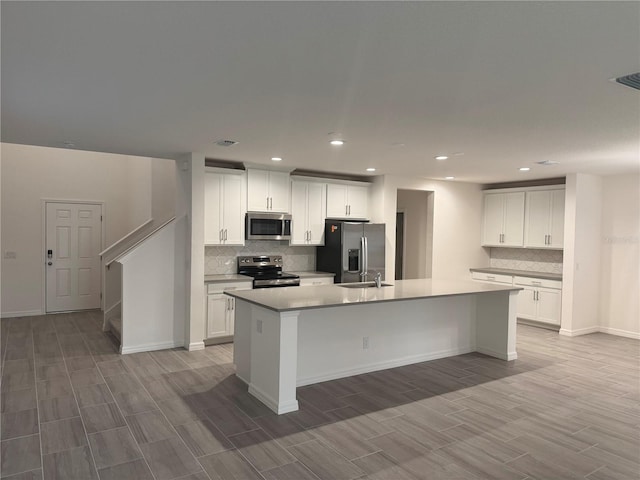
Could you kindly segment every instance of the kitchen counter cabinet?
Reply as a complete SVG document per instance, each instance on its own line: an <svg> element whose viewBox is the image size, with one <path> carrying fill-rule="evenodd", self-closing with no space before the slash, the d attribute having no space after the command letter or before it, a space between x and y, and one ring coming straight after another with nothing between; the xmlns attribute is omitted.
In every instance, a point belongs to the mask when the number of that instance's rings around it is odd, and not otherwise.
<svg viewBox="0 0 640 480"><path fill-rule="evenodd" d="M240 290L251 290L253 285L251 278L243 275L215 275L205 276L205 284L207 292L206 299L206 326L205 339L215 341L207 343L218 343L224 341L231 341L234 332L235 310L235 299L225 294L225 291Z"/></svg>
<svg viewBox="0 0 640 480"><path fill-rule="evenodd" d="M479 267L477 268L471 268L470 271L484 273L501 275L514 276L529 277L550 280L555 280L562 281L562 274L545 272L519 270L495 267Z"/></svg>
<svg viewBox="0 0 640 480"><path fill-rule="evenodd" d="M228 292L236 301L234 360L237 376L248 384L249 392L278 414L297 410L296 388L300 386L450 356L476 351L505 360L515 360L516 301L519 287L490 285L473 282L453 282L429 280L403 280L382 288L344 288L339 285L320 285L313 288L295 287L261 290Z"/></svg>

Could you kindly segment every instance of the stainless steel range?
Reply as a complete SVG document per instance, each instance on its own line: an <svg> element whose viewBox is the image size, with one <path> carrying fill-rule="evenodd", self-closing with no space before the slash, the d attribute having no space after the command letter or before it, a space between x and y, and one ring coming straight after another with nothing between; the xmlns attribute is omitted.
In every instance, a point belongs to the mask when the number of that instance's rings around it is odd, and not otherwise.
<svg viewBox="0 0 640 480"><path fill-rule="evenodd" d="M283 263L282 256L275 255L273 256L240 256L237 258L238 270L238 274L247 275L253 277L253 289L293 286L300 286L300 279L298 275L282 272L282 265Z"/></svg>

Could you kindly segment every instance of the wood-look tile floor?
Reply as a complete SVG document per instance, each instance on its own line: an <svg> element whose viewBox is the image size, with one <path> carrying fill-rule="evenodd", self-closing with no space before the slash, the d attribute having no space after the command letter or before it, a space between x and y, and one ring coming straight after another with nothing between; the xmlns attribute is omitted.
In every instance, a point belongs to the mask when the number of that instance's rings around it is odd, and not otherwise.
<svg viewBox="0 0 640 480"><path fill-rule="evenodd" d="M154 479L158 480L255 479L273 480L422 479L554 479L640 479L640 341L600 334L566 339L554 332L525 326L518 326L518 361L508 363L478 354L468 354L299 388L300 411L281 416L274 414L248 394L245 386L234 375L231 344L209 347L202 351L171 350L120 356L110 336L101 332L100 311L2 320L1 479Z"/></svg>

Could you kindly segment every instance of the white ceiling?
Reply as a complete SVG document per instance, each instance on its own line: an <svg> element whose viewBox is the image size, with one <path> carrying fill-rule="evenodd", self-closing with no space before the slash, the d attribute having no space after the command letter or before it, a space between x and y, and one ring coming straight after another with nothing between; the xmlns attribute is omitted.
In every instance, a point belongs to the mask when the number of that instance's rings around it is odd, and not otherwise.
<svg viewBox="0 0 640 480"><path fill-rule="evenodd" d="M135 2L1 2L1 141L57 147L70 140L78 149L169 158L188 152L201 152L211 158L270 164L272 156L284 157L281 167L363 174L366 167L377 167L377 174L396 174L440 178L450 174L463 181L488 182L553 177L572 172L615 174L640 170L640 92L608 81L613 77L640 71L640 2ZM348 143L339 148L329 146L329 132L339 132ZM213 145L217 139L233 139L241 143L228 149ZM561 164L544 167L535 163L548 159ZM442 163L433 159L438 153L452 156ZM527 174L517 170L522 166L532 167Z"/></svg>

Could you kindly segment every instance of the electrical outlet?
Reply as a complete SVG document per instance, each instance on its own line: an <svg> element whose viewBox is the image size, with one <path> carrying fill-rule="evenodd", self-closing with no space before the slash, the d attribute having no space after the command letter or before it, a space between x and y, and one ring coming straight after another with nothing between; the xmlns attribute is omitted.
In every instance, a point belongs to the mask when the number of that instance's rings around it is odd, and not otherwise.
<svg viewBox="0 0 640 480"><path fill-rule="evenodd" d="M368 349L369 347L369 338L368 336L364 336L362 341L363 349Z"/></svg>
<svg viewBox="0 0 640 480"><path fill-rule="evenodd" d="M257 333L262 333L263 326L263 322L262 320L258 320L256 321Z"/></svg>

